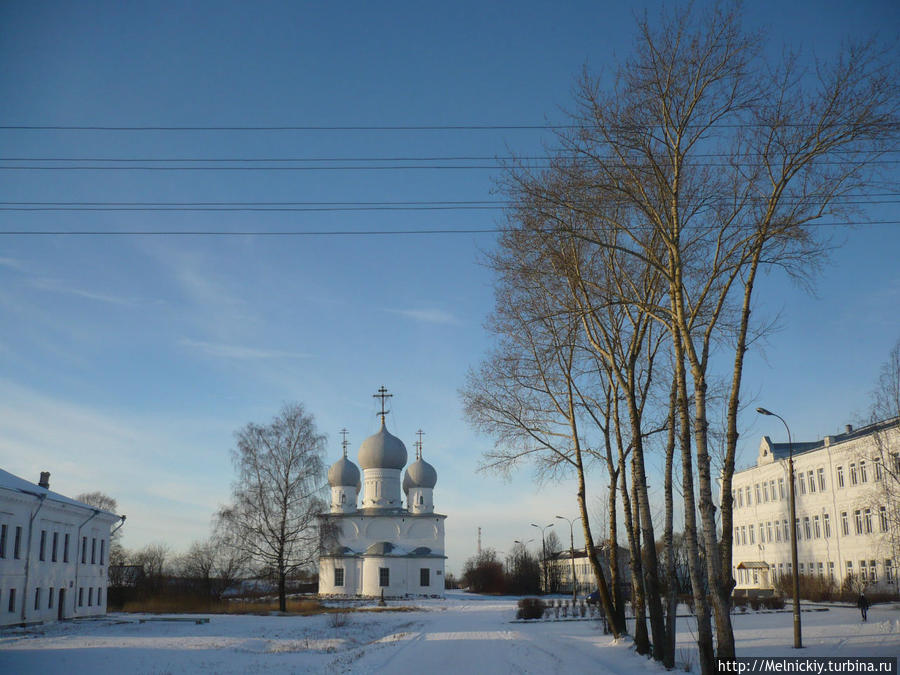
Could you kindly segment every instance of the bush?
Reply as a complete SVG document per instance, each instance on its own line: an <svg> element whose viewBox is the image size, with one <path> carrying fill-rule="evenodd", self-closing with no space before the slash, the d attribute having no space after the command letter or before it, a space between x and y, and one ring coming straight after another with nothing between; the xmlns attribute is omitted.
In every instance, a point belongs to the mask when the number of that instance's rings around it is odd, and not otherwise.
<svg viewBox="0 0 900 675"><path fill-rule="evenodd" d="M518 604L517 618L522 619L538 619L542 618L546 607L545 603L540 598L532 597L519 599Z"/></svg>
<svg viewBox="0 0 900 675"><path fill-rule="evenodd" d="M344 612L339 611L330 613L328 621L329 625L333 628L338 628L343 627L347 624L348 620L348 615Z"/></svg>
<svg viewBox="0 0 900 675"><path fill-rule="evenodd" d="M785 608L785 601L783 597L777 596L771 596L763 599L762 602L763 606L769 609L778 610Z"/></svg>

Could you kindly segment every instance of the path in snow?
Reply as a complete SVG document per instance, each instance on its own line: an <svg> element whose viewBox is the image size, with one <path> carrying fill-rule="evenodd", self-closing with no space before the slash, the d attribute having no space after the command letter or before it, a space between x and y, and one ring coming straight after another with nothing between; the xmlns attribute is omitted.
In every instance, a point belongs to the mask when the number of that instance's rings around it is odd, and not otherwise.
<svg viewBox="0 0 900 675"><path fill-rule="evenodd" d="M0 674L53 673L103 675L107 673L167 674L206 673L435 673L461 673L465 675L520 673L604 673L665 672L657 665L633 653L627 640L615 645L600 629L598 622L585 621L513 623L516 599L468 595L451 591L446 600L417 601L421 612L351 613L347 626L331 627L328 617L230 616L212 615L208 624L152 622L139 625L137 615L115 614L100 620L72 621L35 628L0 631ZM734 623L739 656L900 656L900 604L877 605L870 610L868 623L861 623L856 608L833 606L827 612L803 613L804 651L792 651L791 613L735 615ZM692 621L679 619L678 660L696 663Z"/></svg>

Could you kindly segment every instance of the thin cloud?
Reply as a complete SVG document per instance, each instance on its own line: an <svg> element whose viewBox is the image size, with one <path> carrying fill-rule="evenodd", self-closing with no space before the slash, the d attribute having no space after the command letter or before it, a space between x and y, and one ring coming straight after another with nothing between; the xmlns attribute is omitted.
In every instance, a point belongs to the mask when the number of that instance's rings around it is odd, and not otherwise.
<svg viewBox="0 0 900 675"><path fill-rule="evenodd" d="M258 348L194 340L187 338L182 338L180 344L195 349L209 356L232 359L249 360L284 359L302 359L311 358L312 354L290 351Z"/></svg>
<svg viewBox="0 0 900 675"><path fill-rule="evenodd" d="M0 257L0 266L5 267L19 271L25 271L26 268L23 262L17 259L5 257Z"/></svg>
<svg viewBox="0 0 900 675"><path fill-rule="evenodd" d="M71 295L99 302L121 306L135 306L140 303L137 299L128 298L76 288L65 284L59 280L48 278L38 278L31 281L32 286L41 290Z"/></svg>
<svg viewBox="0 0 900 675"><path fill-rule="evenodd" d="M386 311L406 317L420 322L438 324L460 324L459 320L452 314L443 310L431 308L424 308L422 309L387 309Z"/></svg>

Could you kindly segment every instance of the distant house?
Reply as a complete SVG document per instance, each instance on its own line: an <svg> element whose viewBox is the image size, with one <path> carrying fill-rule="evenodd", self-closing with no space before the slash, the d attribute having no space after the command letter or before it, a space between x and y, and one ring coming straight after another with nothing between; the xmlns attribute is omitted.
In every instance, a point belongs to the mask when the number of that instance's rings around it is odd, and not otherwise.
<svg viewBox="0 0 900 675"><path fill-rule="evenodd" d="M575 549L574 553L567 548L549 555L546 560L547 574L542 576L542 584L545 577L551 587L543 590L549 592L572 593L573 559L577 594L586 595L597 589L597 581L587 553L584 549ZM619 591L626 595L630 593L631 577L630 555L627 549L617 545ZM609 584L609 547L605 542L596 546L600 563Z"/></svg>
<svg viewBox="0 0 900 675"><path fill-rule="evenodd" d="M124 518L64 496L49 489L49 472L42 472L38 484L33 483L0 469L0 626L20 625L76 617L99 615L106 613L107 568L111 527Z"/></svg>

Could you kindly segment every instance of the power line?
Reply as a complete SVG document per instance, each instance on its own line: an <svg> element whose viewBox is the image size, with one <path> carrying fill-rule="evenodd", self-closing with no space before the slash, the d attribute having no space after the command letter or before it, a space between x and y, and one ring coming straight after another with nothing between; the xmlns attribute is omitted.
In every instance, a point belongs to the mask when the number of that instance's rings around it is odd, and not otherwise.
<svg viewBox="0 0 900 675"><path fill-rule="evenodd" d="M251 165L235 166L206 165L188 166L131 165L125 166L91 165L49 166L39 165L0 165L0 170L13 171L309 171L383 171L406 170L496 170L505 168L501 163L492 164L418 164L366 165L282 166L255 166ZM761 167L766 165L761 163L739 162L702 162L695 165L709 167ZM539 170L555 168L551 163L519 165L513 168ZM816 162L820 166L841 166L845 164L855 164L855 162L835 160ZM866 164L887 165L900 164L900 160L886 160L869 160Z"/></svg>
<svg viewBox="0 0 900 675"><path fill-rule="evenodd" d="M420 228L397 230L330 230L308 231L288 230L282 231L260 230L256 231L198 230L142 230L120 231L88 230L37 230L33 231L23 230L0 231L0 236L66 236L93 237L108 236L112 237L139 236L167 237L174 236L217 237L252 236L278 237L337 236L379 236L424 235L493 234L516 231L510 228L495 228L435 229ZM900 221L896 220L882 220L884 221L808 223L804 226L828 227L837 226L883 225L899 225ZM556 230L542 230L543 233L552 234ZM612 228L596 228L604 231Z"/></svg>
<svg viewBox="0 0 900 675"><path fill-rule="evenodd" d="M19 131L81 131L126 132L215 132L219 131L236 132L283 132L290 131L309 132L354 131L400 132L409 131L488 131L492 130L529 131L580 129L583 125L573 124L542 123L544 124L434 124L412 125L224 125L220 126L206 125L68 125L11 124L0 125L0 130ZM762 123L742 122L744 123L718 124L716 128L743 128L768 126ZM798 128L818 126L818 123L790 122L780 122L778 126ZM620 129L633 130L638 125L621 125ZM896 128L898 123L884 123L885 128Z"/></svg>

